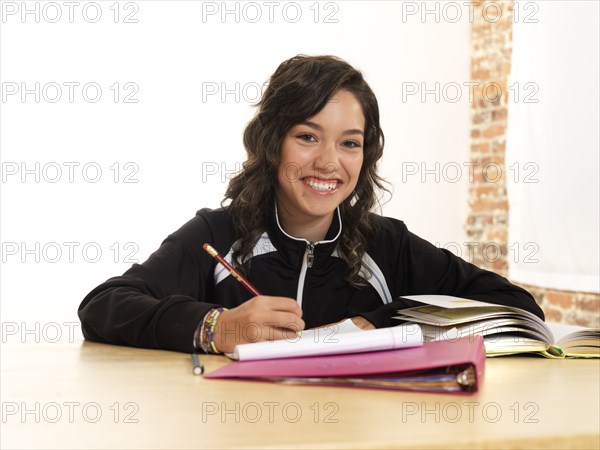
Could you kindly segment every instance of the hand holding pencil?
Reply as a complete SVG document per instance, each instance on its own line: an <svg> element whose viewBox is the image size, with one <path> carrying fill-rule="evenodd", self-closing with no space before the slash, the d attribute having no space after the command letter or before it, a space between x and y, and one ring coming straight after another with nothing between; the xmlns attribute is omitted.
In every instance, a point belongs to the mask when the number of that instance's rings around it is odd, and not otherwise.
<svg viewBox="0 0 600 450"><path fill-rule="evenodd" d="M207 243L203 245L205 251L222 264L254 297L237 307L222 312L218 319L214 342L219 350L225 352L231 352L237 344L282 339L291 339L295 337L297 332L303 330L305 325L302 319L302 310L294 298L261 295L259 291L229 263L223 259L213 247Z"/></svg>

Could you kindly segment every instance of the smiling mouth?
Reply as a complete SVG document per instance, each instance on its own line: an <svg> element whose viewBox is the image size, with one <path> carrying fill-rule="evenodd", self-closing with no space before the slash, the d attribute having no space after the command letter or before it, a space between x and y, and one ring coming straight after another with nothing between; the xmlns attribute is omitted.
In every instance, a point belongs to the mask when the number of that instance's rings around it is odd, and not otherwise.
<svg viewBox="0 0 600 450"><path fill-rule="evenodd" d="M341 180L334 179L330 179L326 180L313 177L307 177L302 179L304 183L314 190L320 192L333 192L342 184Z"/></svg>

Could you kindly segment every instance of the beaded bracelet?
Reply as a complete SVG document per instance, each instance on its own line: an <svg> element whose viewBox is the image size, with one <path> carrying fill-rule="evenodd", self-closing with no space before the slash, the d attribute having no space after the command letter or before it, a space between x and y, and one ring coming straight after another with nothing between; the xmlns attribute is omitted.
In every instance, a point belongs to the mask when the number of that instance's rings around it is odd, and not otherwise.
<svg viewBox="0 0 600 450"><path fill-rule="evenodd" d="M194 350L198 350L202 349L201 340L201 331L204 329L206 321L206 316L209 314L205 314L201 322L196 329L194 333L193 344Z"/></svg>
<svg viewBox="0 0 600 450"><path fill-rule="evenodd" d="M217 348L214 342L214 336L218 318L223 311L228 309L220 307L221 308L215 308L207 313L200 328L199 336L200 338L200 347L204 352L216 354L222 353Z"/></svg>

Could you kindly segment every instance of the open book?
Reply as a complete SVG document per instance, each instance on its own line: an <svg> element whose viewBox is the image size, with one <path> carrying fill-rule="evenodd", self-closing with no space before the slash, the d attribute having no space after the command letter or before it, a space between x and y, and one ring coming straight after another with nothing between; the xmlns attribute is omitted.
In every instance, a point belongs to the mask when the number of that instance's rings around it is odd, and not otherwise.
<svg viewBox="0 0 600 450"><path fill-rule="evenodd" d="M442 295L417 295L402 297L425 305L401 310L396 318L413 323L420 324L425 341L450 340L466 336L483 335L487 356L495 356L534 352L550 358L574 357L579 358L600 358L600 329L595 329L559 324L546 323L532 313L518 308Z"/></svg>
<svg viewBox="0 0 600 450"><path fill-rule="evenodd" d="M423 339L420 327L416 324L402 325L388 328L368 330L363 330L353 324L350 318L339 323L322 328L307 330L303 331L300 337L294 335L287 339L237 345L233 353L225 354L232 359L243 361L342 354L388 350L419 346L423 344Z"/></svg>

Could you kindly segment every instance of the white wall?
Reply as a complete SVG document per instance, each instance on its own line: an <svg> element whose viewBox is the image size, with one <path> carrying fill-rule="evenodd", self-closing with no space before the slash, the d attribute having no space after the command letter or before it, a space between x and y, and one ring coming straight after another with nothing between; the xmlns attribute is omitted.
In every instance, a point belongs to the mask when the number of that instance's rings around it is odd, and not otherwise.
<svg viewBox="0 0 600 450"><path fill-rule="evenodd" d="M202 15L222 2L150 2L120 3L119 23L114 23L113 2L101 3L102 17L94 24L95 9L89 6L84 18L81 6L74 10L73 23L69 23L69 9L63 5L61 19L52 24L57 12L50 7L40 10L40 24L32 13L21 18L21 2L4 2L1 32L1 75L3 94L0 141L2 162L1 221L2 242L1 305L2 320L30 323L77 321L76 309L87 292L109 277L123 273L134 260L144 261L168 234L192 217L198 208L218 206L226 186L223 173L212 174L215 168L234 169L244 158L242 130L253 113L249 100L255 100L255 85L264 83L280 62L298 53L339 55L362 70L378 97L387 143L381 173L394 185L394 198L384 206L384 213L405 220L411 230L435 243L464 242L463 226L467 210L467 177L465 172L456 183L429 174L423 184L420 173L403 178L403 162L420 169L422 162L432 169L435 162L461 165L468 160L469 132L468 90L464 89L455 103L428 95L423 103L419 94L402 99L408 84L433 88L436 82L461 84L469 80L469 52L470 26L466 9L458 23L430 16L408 15L419 3L385 2L281 2L269 23L269 9L262 1L240 10L239 24L234 15ZM96 104L83 98L82 85L97 82L103 91ZM233 89L240 82L237 102L234 95L205 95L213 83ZM15 88L32 88L40 82L39 104L32 95L10 95ZM78 83L71 103L66 82ZM53 104L56 92L54 82L62 87L62 98ZM249 23L257 13L256 4L264 16L256 23ZM92 183L96 166L103 170L98 182ZM21 179L23 163L34 172ZM122 23L129 12L139 23ZM98 262L92 263L97 247L103 252ZM68 166L77 163L70 183ZM298 10L303 14L296 23L290 23ZM123 102L128 93L138 103ZM96 94L91 86L86 93L92 99ZM137 183L123 182L127 174ZM315 24L315 8L321 13Z"/></svg>
<svg viewBox="0 0 600 450"><path fill-rule="evenodd" d="M599 152L599 2L574 2L549 2L542 4L537 15L537 23L515 22L513 41L513 67L510 84L515 87L520 85L521 97L513 96L509 107L507 145L507 167L521 168L510 172L507 186L510 205L509 248L522 250L511 254L509 265L511 279L521 282L544 287L576 291L600 292L600 260L599 219L600 215ZM557 33L558 28L569 32Z"/></svg>

